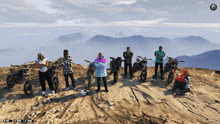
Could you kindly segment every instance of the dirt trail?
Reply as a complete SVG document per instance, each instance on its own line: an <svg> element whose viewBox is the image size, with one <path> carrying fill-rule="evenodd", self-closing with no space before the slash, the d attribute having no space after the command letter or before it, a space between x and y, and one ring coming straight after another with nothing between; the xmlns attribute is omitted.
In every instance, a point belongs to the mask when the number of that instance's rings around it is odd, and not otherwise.
<svg viewBox="0 0 220 124"><path fill-rule="evenodd" d="M105 93L103 84L101 84L101 92L97 93L93 91L97 89L96 85L96 81L93 83L89 95L83 97L80 93L81 90L87 88L87 84L86 75L87 67L78 64L74 64L73 69L75 73L75 79L77 79L76 85L77 91L72 90L66 91L62 91L65 87L64 77L62 73L62 67L59 68L59 77L60 83L59 88L59 92L55 94L49 94L48 98L41 96L41 91L40 84L38 80L38 72L39 70L33 63L31 71L31 81L33 81L35 86L35 91L34 95L30 96L25 95L23 91L23 84L16 84L15 87L10 90L6 88L6 78L9 73L9 68L0 68L1 73L0 76L0 119L23 119L27 118L36 121L33 123L50 124L79 123L108 123L112 124L121 123L125 124L140 123L155 123L160 124L167 123L171 124L194 123L211 123L215 124L220 123L220 75L211 70L191 68L180 68L180 73L187 69L191 72L191 89L193 93L187 93L182 96L171 95L171 90L173 83L167 86L166 82L159 80L151 80L154 73L154 67L148 67L148 79L144 82L140 82L138 79L139 71L134 74L135 78L131 80L128 78L123 80L123 68L121 68L121 72L119 76L119 80L115 85L113 81L113 75L110 75L107 79L109 92Z"/></svg>

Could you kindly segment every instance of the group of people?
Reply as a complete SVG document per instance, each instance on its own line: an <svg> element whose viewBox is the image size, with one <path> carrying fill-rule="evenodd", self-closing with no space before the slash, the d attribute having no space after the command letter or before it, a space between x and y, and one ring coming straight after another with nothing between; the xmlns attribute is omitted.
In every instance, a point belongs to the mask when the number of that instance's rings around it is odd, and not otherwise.
<svg viewBox="0 0 220 124"><path fill-rule="evenodd" d="M42 52L38 53L38 55L37 66L40 67L39 74L39 79L42 89L42 95L45 95L46 91L45 82L46 79L49 86L51 92L53 95L56 91L54 89L50 75L48 71L48 64L49 62L47 58L45 58L44 54ZM76 90L75 85L74 75L73 72L72 67L73 59L69 56L68 55L68 50L64 50L63 54L65 58L61 59L60 63L63 67L63 73L65 78L66 86L65 90L69 90L68 76L70 77L72 82L73 90Z"/></svg>
<svg viewBox="0 0 220 124"><path fill-rule="evenodd" d="M41 51L38 55L37 66L40 67L39 76L40 83L42 88L42 95L44 95L46 91L45 82L45 80L47 80L51 93L53 94L56 92L53 87L51 78L48 72L48 64L49 62L42 52ZM107 78L106 80L107 75L106 71L107 61L104 57L100 51L96 59L95 58L94 64L96 68L97 88L96 92L100 92L100 87L101 79L103 80L105 88L105 91L108 92L107 83ZM65 90L69 90L70 88L69 89L68 77L70 77L72 82L73 90L76 90L74 76L72 68L73 59L69 56L68 51L69 50L64 50L63 54L65 58L61 59L60 63L63 67L63 73L65 78L66 86ZM185 70L183 74L175 78L175 81L173 89L173 94L176 89L183 89L181 88L187 86L187 89L182 92L183 93L189 91L190 91L190 87L189 82L190 84L189 71ZM158 51L154 51L156 52L154 54L156 58L155 61L155 75L152 77L156 79L157 75L158 65L160 66L161 78L162 79L164 79L163 74L163 58L165 57L166 53L162 50L162 46L160 46ZM127 76L127 66L129 66L130 75L130 79L134 78L133 77L132 66L132 62L133 52L130 51L130 47L127 47L127 52L126 50L123 54L124 59L125 57L124 66L124 78L128 77Z"/></svg>

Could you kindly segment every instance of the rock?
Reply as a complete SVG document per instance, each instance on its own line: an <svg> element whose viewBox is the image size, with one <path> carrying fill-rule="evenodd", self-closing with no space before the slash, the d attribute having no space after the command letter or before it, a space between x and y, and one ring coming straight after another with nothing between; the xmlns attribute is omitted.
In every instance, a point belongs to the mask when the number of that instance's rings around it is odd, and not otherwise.
<svg viewBox="0 0 220 124"><path fill-rule="evenodd" d="M24 118L26 119L30 117L27 117L30 115L28 114L27 115L26 114Z"/></svg>
<svg viewBox="0 0 220 124"><path fill-rule="evenodd" d="M36 111L35 114L39 115L37 114L41 113L41 111Z"/></svg>
<svg viewBox="0 0 220 124"><path fill-rule="evenodd" d="M57 110L54 112L57 113L61 111Z"/></svg>
<svg viewBox="0 0 220 124"><path fill-rule="evenodd" d="M70 116L68 114L65 116Z"/></svg>
<svg viewBox="0 0 220 124"><path fill-rule="evenodd" d="M38 100L42 98L41 96L40 96L35 99Z"/></svg>
<svg viewBox="0 0 220 124"><path fill-rule="evenodd" d="M64 106L65 107L66 106L66 102L61 104Z"/></svg>
<svg viewBox="0 0 220 124"><path fill-rule="evenodd" d="M37 108L31 107L31 111L32 111Z"/></svg>
<svg viewBox="0 0 220 124"><path fill-rule="evenodd" d="M103 117L103 115L98 115L98 117Z"/></svg>
<svg viewBox="0 0 220 124"><path fill-rule="evenodd" d="M3 106L0 106L1 109Z"/></svg>
<svg viewBox="0 0 220 124"><path fill-rule="evenodd" d="M1 99L0 102L1 103L7 100L5 99Z"/></svg>
<svg viewBox="0 0 220 124"><path fill-rule="evenodd" d="M38 100L38 104L35 106L38 107L40 106L40 102Z"/></svg>
<svg viewBox="0 0 220 124"><path fill-rule="evenodd" d="M109 107L110 106L114 105L114 103L108 102Z"/></svg>

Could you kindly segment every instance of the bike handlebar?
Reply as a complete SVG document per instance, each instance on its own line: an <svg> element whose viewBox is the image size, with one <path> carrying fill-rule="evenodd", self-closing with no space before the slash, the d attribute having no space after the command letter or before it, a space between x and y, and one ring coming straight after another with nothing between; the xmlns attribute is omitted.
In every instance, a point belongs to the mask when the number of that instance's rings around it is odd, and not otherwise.
<svg viewBox="0 0 220 124"><path fill-rule="evenodd" d="M153 59L149 59L147 60L151 60Z"/></svg>
<svg viewBox="0 0 220 124"><path fill-rule="evenodd" d="M112 59L114 59L114 57L109 57Z"/></svg>
<svg viewBox="0 0 220 124"><path fill-rule="evenodd" d="M167 56L167 58L174 59L171 57Z"/></svg>
<svg viewBox="0 0 220 124"><path fill-rule="evenodd" d="M141 56L137 56L137 57L142 58Z"/></svg>
<svg viewBox="0 0 220 124"><path fill-rule="evenodd" d="M90 62L88 60L84 60L86 62Z"/></svg>

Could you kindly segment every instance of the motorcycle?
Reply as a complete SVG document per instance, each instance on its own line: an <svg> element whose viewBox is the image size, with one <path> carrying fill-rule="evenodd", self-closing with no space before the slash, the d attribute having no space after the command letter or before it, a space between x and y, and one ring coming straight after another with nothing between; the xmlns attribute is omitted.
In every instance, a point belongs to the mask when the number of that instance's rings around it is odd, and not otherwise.
<svg viewBox="0 0 220 124"><path fill-rule="evenodd" d="M133 73L134 73L139 70L140 71L141 71L140 77L139 75L141 81L145 81L147 77L147 61L149 60L153 60L151 59L147 59L145 56L144 58L140 56L136 56L139 58L137 58L135 63L133 65ZM140 58L143 60L138 59Z"/></svg>
<svg viewBox="0 0 220 124"><path fill-rule="evenodd" d="M8 70L10 70L12 74L11 74L7 76L7 86L9 89L14 87L16 83L20 83L24 81L24 90L25 94L29 95L33 94L34 90L34 85L29 80L30 73L28 65L11 65L11 67L18 67L19 70L18 71L14 71L16 70L11 68ZM29 78L26 78L27 77Z"/></svg>
<svg viewBox="0 0 220 124"><path fill-rule="evenodd" d="M174 78L174 74L176 70L180 70L177 68L178 63L181 62L185 62L181 60L179 62L177 59L173 60L173 58L167 56L169 59L167 63L165 65L164 70L164 74L162 75L165 75L168 71L169 73L168 77L166 81L166 82L170 84L173 80Z"/></svg>
<svg viewBox="0 0 220 124"><path fill-rule="evenodd" d="M51 78L54 90L57 91L59 86L58 72L58 68L60 67L53 65L55 64L51 64L51 62L48 62L52 65L48 67L48 72Z"/></svg>
<svg viewBox="0 0 220 124"><path fill-rule="evenodd" d="M7 87L9 88L13 88L16 83L21 83L22 81L23 79L24 81L24 75L26 72L26 68L25 70L24 65L20 66L21 65L11 65L11 67L19 67L16 69L11 69L13 68L8 69L10 70L11 74L7 76L6 83L7 81Z"/></svg>
<svg viewBox="0 0 220 124"><path fill-rule="evenodd" d="M91 62L87 60L84 60L84 61L89 63L88 67L89 67L87 72L88 86L88 91L90 88L91 84L94 80L94 76L95 68L94 62Z"/></svg>
<svg viewBox="0 0 220 124"><path fill-rule="evenodd" d="M123 58L119 57L115 58L114 57L110 57L110 59L112 59L110 62L110 70L111 70L110 74L114 73L114 83L116 83L118 81L120 70L121 65L122 61L125 61L121 59Z"/></svg>

